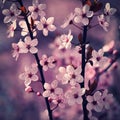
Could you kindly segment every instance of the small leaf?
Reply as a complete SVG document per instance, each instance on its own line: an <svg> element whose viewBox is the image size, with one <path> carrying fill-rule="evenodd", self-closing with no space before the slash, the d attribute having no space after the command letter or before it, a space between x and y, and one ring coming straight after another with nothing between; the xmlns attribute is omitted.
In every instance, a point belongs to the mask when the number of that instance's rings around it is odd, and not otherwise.
<svg viewBox="0 0 120 120"><path fill-rule="evenodd" d="M26 9L23 5L21 8L20 6L20 10L24 13L26 13Z"/></svg>

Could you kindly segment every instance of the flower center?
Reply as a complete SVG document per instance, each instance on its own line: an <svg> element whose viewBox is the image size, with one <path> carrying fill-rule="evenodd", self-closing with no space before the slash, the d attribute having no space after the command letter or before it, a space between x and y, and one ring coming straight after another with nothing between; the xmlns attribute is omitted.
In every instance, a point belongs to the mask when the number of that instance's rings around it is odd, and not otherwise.
<svg viewBox="0 0 120 120"><path fill-rule="evenodd" d="M78 94L74 94L74 98L77 99L79 97Z"/></svg>
<svg viewBox="0 0 120 120"><path fill-rule="evenodd" d="M32 47L29 45L27 45L27 49L30 49Z"/></svg>
<svg viewBox="0 0 120 120"><path fill-rule="evenodd" d="M29 73L28 76L30 79L32 77L32 73Z"/></svg>
<svg viewBox="0 0 120 120"><path fill-rule="evenodd" d="M52 92L50 93L54 93L54 89L52 87L50 91Z"/></svg>
<svg viewBox="0 0 120 120"><path fill-rule="evenodd" d="M44 24L43 27L46 28L48 27L48 24Z"/></svg>
<svg viewBox="0 0 120 120"><path fill-rule="evenodd" d="M37 9L36 7L34 11L37 12L39 11L38 6Z"/></svg>
<svg viewBox="0 0 120 120"><path fill-rule="evenodd" d="M14 15L13 11L12 13L11 11L10 16L13 17Z"/></svg>
<svg viewBox="0 0 120 120"><path fill-rule="evenodd" d="M97 105L97 102L95 101L93 101L93 105Z"/></svg>
<svg viewBox="0 0 120 120"><path fill-rule="evenodd" d="M99 61L101 60L101 57L98 57L96 58L98 62Z"/></svg>
<svg viewBox="0 0 120 120"><path fill-rule="evenodd" d="M82 15L83 18L87 16L86 15L84 12Z"/></svg>

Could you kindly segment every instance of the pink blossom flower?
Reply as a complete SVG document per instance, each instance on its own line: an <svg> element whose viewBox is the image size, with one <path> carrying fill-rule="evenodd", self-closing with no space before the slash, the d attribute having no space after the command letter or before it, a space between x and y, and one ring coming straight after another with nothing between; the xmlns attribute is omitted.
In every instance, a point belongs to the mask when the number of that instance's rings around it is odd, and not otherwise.
<svg viewBox="0 0 120 120"><path fill-rule="evenodd" d="M39 4L38 0L33 0L33 6L29 6L28 9L31 13L31 15L33 19L37 19L39 15L41 17L45 16L45 12L43 11L46 7L46 5L44 4Z"/></svg>
<svg viewBox="0 0 120 120"><path fill-rule="evenodd" d="M61 28L65 28L70 24L72 23L75 16L75 14L71 13L70 14L67 18L66 18L64 22L61 26Z"/></svg>
<svg viewBox="0 0 120 120"><path fill-rule="evenodd" d="M18 58L20 53L26 53L24 52L25 46L25 45L23 41L21 40L17 43L12 43L13 52L12 55L17 61Z"/></svg>
<svg viewBox="0 0 120 120"><path fill-rule="evenodd" d="M46 97L50 97L51 99L55 99L57 95L63 94L63 89L58 87L58 82L59 81L55 80L54 81L53 80L51 84L47 83L44 84L45 91L43 92L43 96Z"/></svg>
<svg viewBox="0 0 120 120"><path fill-rule="evenodd" d="M73 35L71 35L71 31L70 29L68 35L64 34L60 36L60 39L61 43L59 47L59 49L66 48L67 49L71 48L71 42L73 38Z"/></svg>
<svg viewBox="0 0 120 120"><path fill-rule="evenodd" d="M8 36L7 37L9 38L14 37L14 32L16 28L16 21L13 21L12 23L8 28L7 32Z"/></svg>
<svg viewBox="0 0 120 120"><path fill-rule="evenodd" d="M44 17L43 16L40 20L40 21L37 25L37 29L39 30L43 30L43 34L44 36L48 36L48 31L52 31L51 32L56 30L56 28L54 24L53 26L54 18L55 17L50 17L47 19Z"/></svg>
<svg viewBox="0 0 120 120"><path fill-rule="evenodd" d="M109 24L104 15L102 13L99 17L98 15L98 21L100 26L106 31L108 31Z"/></svg>
<svg viewBox="0 0 120 120"><path fill-rule="evenodd" d="M42 66L44 71L47 71L49 67L50 68L54 68L55 66L56 61L54 57L53 56L49 57L46 57L48 56L44 54L43 56L42 54L42 57L40 61L40 63Z"/></svg>
<svg viewBox="0 0 120 120"><path fill-rule="evenodd" d="M100 67L105 65L106 63L107 60L108 62L108 58L103 56L104 54L103 50L101 48L98 52L94 50L93 50L92 54L92 58L91 58L93 62L93 66L96 67Z"/></svg>
<svg viewBox="0 0 120 120"><path fill-rule="evenodd" d="M82 96L85 92L85 90L86 89L77 87L73 87L65 93L65 97L67 101L68 104L70 105L74 105L75 103L80 104L82 104L83 101Z"/></svg>
<svg viewBox="0 0 120 120"><path fill-rule="evenodd" d="M87 110L92 111L90 110L95 110L97 112L101 112L103 108L103 103L102 105L101 99L102 95L100 91L96 91L98 92L95 92L93 96L88 95L87 98L88 103L87 106Z"/></svg>
<svg viewBox="0 0 120 120"><path fill-rule="evenodd" d="M101 99L102 99L102 103L105 109L110 109L110 105L113 103L114 99L112 94L109 94L107 89L106 88L103 92Z"/></svg>
<svg viewBox="0 0 120 120"><path fill-rule="evenodd" d="M55 99L52 100L52 101L56 106L57 104L60 108L64 108L65 106L66 101L63 94L61 95L57 95Z"/></svg>
<svg viewBox="0 0 120 120"><path fill-rule="evenodd" d="M4 19L4 23L7 23L12 22L17 20L17 17L21 14L21 10L18 10L17 6L15 6L17 5L13 3L10 8L10 11L9 9L5 9L1 12L6 16Z"/></svg>
<svg viewBox="0 0 120 120"><path fill-rule="evenodd" d="M22 81L23 79L24 81L25 86L29 86L31 83L31 81L38 81L38 76L36 75L38 71L37 65L36 64L32 64L32 65L28 67L29 66L25 66L25 70L23 74L22 72L19 76L19 77Z"/></svg>
<svg viewBox="0 0 120 120"><path fill-rule="evenodd" d="M80 8L75 8L74 12L75 10L75 15L76 15L74 19L74 22L78 23L82 23L84 25L88 25L89 23L89 17L90 19L93 15L93 11L90 11L90 6L88 5L84 5L82 9Z"/></svg>
<svg viewBox="0 0 120 120"><path fill-rule="evenodd" d="M26 53L30 52L30 53L34 54L38 52L38 49L34 46L37 46L38 42L38 40L36 39L31 40L30 36L26 36L24 40L25 46L26 44L26 49L24 49L24 53Z"/></svg>
<svg viewBox="0 0 120 120"><path fill-rule="evenodd" d="M83 81L83 77L80 75L81 71L81 66L80 66L76 68L72 67L74 66L68 65L66 68L62 67L59 68L59 72L61 73L65 73L63 74L63 78L59 78L62 80L62 84L66 84L70 83L71 86L72 84L72 86L77 84L78 83L82 83Z"/></svg>

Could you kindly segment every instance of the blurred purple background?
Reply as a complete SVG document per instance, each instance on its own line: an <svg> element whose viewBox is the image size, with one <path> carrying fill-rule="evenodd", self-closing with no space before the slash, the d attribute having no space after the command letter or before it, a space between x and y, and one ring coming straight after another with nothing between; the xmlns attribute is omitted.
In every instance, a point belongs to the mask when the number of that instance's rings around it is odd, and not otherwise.
<svg viewBox="0 0 120 120"><path fill-rule="evenodd" d="M7 39L6 34L7 26L3 23L3 19L4 17L1 12L3 10L0 10L0 120L40 120L40 110L42 109L41 104L41 98L40 98L33 94L34 95L30 94L24 92L24 85L23 81L19 80L18 77L19 73L24 70L24 65L28 64L29 65L34 60L31 54L25 55L21 55L17 62L12 58L11 51L11 44L12 42L16 42L21 38L19 32L16 32L15 37L11 39ZM79 7L80 1L81 0L39 0L43 3L47 3L47 7L46 11L47 13L47 17L51 16L55 17L55 23L58 27L57 31L53 33L50 33L48 37L45 38L41 33L38 35L40 39L39 46L40 50L39 54L44 53L48 53L48 44L52 42L57 34L62 33L70 28L71 28L74 34L74 36L78 34L79 32L78 30L73 27L69 27L64 30L61 30L60 27L64 20L67 15L74 10L75 7ZM100 49L104 43L106 43L114 39L116 43L120 42L120 38L119 34L120 30L118 26L120 25L120 1L118 0L101 0L99 0L104 2L102 3L110 2L112 7L117 8L117 13L116 13L114 18L112 18L111 26L111 30L107 33L103 31L100 27L94 29L89 32L88 37L90 40L95 49ZM115 75L114 84L110 90L112 91L115 96L119 103L120 103L120 78L119 71L120 73L119 69L113 72L114 77ZM32 0L23 0L26 6L31 5ZM5 8L9 8L10 3L6 3L4 7ZM119 48L120 46L119 46L115 45Z"/></svg>

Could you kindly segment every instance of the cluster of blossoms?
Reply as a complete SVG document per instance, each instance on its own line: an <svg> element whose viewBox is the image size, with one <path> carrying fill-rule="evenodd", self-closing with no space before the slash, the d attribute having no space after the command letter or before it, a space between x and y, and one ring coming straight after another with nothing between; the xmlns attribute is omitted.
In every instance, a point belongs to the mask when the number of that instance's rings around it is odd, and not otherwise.
<svg viewBox="0 0 120 120"><path fill-rule="evenodd" d="M89 113L88 116L90 120L98 120L93 114L93 112L102 112L102 110L111 108L109 107L114 101L112 94L109 94L107 89L103 90L99 89L96 90L97 86L99 86L98 82L102 73L107 71L112 62L108 57L104 56L104 53L112 50L114 45L115 44L111 43L111 47L105 46L101 49L97 51L92 48L90 44L86 43L82 43L83 41L79 38L78 44L73 47L72 46L73 35L71 30L69 30L68 34L62 34L59 36L57 36L55 40L50 46L53 50L53 55L49 57L44 53L39 60L38 53L38 47L37 49L38 42L37 35L38 31L42 31L44 36L48 36L48 31L52 32L56 30L56 26L54 24L54 17L46 18L46 14L44 11L47 5L43 4L39 4L38 0L33 0L32 6L28 6L28 10L23 6L19 8L13 3L10 8L10 10L6 9L1 12L6 16L4 19L4 23L10 23L7 33L9 38L14 36L14 32L17 27L17 22L20 18L19 24L18 24L21 29L21 34L24 38L24 40L20 39L17 43L12 43L13 53L13 57L17 60L20 54L24 53L25 54L29 52L35 56L37 64L33 64L29 67L25 66L24 72L20 74L19 78L23 80L26 87L25 91L30 92L35 92L31 86L31 81L38 81L42 83L43 88L43 92L37 92L37 96L43 96L46 100L48 102L47 105L53 103L56 109L58 107L65 108L67 104L71 106L78 104L78 105L82 105L84 112L84 99L87 102L85 107ZM86 31L92 26L91 24L92 18L96 16L95 13L99 10L94 10L90 4L86 3L87 4L83 4L81 8L78 7L74 9L74 12L70 14L70 16L66 19L64 24L60 27L64 28L71 24L82 30L87 27ZM109 2L105 6L104 12L101 15L97 16L98 21L100 26L106 31L108 31L110 21L110 17L116 12L116 8L111 8ZM55 79L50 83L44 80L43 70L48 72L48 68L55 68L53 74L55 74ZM41 81L37 74L38 68L41 76ZM83 33L81 38L85 39L86 37L84 33ZM95 5L97 6L99 2L96 1ZM77 24L81 26L82 27L78 27ZM112 51L113 56L115 52ZM83 64L83 57L85 62Z"/></svg>

